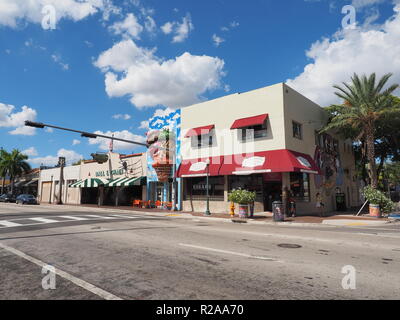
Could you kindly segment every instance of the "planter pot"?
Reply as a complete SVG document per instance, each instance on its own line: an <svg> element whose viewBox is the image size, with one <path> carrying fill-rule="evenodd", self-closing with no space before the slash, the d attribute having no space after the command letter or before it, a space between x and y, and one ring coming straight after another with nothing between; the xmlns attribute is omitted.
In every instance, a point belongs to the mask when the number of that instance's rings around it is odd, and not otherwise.
<svg viewBox="0 0 400 320"><path fill-rule="evenodd" d="M250 209L249 211L249 205L247 204L245 205L239 204L239 218L248 218L249 213Z"/></svg>
<svg viewBox="0 0 400 320"><path fill-rule="evenodd" d="M380 218L381 216L380 206L375 204L369 204L369 215L371 216Z"/></svg>

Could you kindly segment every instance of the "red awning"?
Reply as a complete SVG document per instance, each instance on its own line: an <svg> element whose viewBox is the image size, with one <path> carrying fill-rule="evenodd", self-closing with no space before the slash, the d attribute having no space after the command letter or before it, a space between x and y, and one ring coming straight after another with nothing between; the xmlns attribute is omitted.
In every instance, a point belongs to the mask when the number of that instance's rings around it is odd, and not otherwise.
<svg viewBox="0 0 400 320"><path fill-rule="evenodd" d="M215 157L196 159L187 160L183 160L177 172L177 177L188 177L207 176L207 160L209 160L209 176L219 176L219 170L222 164L223 158L222 156L220 157Z"/></svg>
<svg viewBox="0 0 400 320"><path fill-rule="evenodd" d="M306 154L301 153L285 149L281 150L258 152L251 154L241 154L228 156L224 156L223 164L219 171L219 175L245 175L258 173L277 172L301 172L319 174L320 171L312 157Z"/></svg>
<svg viewBox="0 0 400 320"><path fill-rule="evenodd" d="M231 127L231 129L237 129L252 126L258 125L262 125L268 117L268 114L264 114L260 115L246 118L239 119L234 122Z"/></svg>
<svg viewBox="0 0 400 320"><path fill-rule="evenodd" d="M188 138L194 136L198 136L208 134L213 128L214 130L215 125L207 125L209 126L205 126L191 129L186 133L185 138Z"/></svg>

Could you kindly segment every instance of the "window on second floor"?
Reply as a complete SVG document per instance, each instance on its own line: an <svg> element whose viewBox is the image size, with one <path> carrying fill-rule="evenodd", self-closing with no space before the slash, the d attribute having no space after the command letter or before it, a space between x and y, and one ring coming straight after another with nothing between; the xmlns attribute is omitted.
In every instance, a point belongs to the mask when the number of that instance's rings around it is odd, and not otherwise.
<svg viewBox="0 0 400 320"><path fill-rule="evenodd" d="M302 126L301 124L294 121L292 122L293 130L293 137L298 139L302 140Z"/></svg>
<svg viewBox="0 0 400 320"><path fill-rule="evenodd" d="M197 148L210 147L213 145L213 136L211 131L210 133L202 135L194 136L191 137L191 144L193 148Z"/></svg>
<svg viewBox="0 0 400 320"><path fill-rule="evenodd" d="M267 136L267 128L265 123L261 125L250 126L248 127L241 128L241 133L240 133L242 141L251 140L259 138L262 138Z"/></svg>

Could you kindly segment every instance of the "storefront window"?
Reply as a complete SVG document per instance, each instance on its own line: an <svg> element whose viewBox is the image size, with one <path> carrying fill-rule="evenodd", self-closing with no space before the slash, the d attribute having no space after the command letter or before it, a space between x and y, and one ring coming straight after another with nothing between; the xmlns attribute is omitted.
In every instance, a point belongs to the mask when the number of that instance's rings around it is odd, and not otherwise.
<svg viewBox="0 0 400 320"><path fill-rule="evenodd" d="M291 172L290 175L290 189L294 198L297 200L310 201L310 189L309 178L309 174L305 173L295 172Z"/></svg>
<svg viewBox="0 0 400 320"><path fill-rule="evenodd" d="M185 178L185 194L184 196L185 200L207 200L207 186L206 177L198 177L194 178ZM209 196L211 201L224 201L224 177L209 177Z"/></svg>
<svg viewBox="0 0 400 320"><path fill-rule="evenodd" d="M229 176L228 178L229 192L234 189L238 189L239 188L244 189L250 191L255 191L256 193L256 201L262 202L263 200L263 179L262 175L250 175L246 176Z"/></svg>

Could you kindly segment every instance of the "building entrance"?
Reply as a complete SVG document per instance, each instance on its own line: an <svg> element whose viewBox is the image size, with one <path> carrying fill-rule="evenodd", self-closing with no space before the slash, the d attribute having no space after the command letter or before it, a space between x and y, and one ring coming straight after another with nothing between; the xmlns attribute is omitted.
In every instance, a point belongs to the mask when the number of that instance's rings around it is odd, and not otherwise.
<svg viewBox="0 0 400 320"><path fill-rule="evenodd" d="M282 193L282 183L280 182L264 182L264 210L267 211L272 211L272 203L275 201L281 201L282 199L281 195Z"/></svg>

